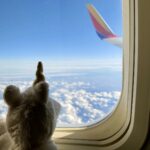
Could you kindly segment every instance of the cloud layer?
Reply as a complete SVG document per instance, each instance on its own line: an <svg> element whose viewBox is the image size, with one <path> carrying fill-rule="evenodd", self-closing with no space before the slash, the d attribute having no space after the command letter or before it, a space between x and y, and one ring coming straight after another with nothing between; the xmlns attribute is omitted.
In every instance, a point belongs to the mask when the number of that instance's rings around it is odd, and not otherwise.
<svg viewBox="0 0 150 150"><path fill-rule="evenodd" d="M112 111L116 106L120 96L120 91L112 91L108 92L104 91L97 91L93 90L92 86L94 86L89 82L84 82L80 81L76 82L58 81L54 81L50 82L50 96L56 100L61 103L62 107L60 115L58 121L58 126L77 126L90 124L95 123L101 120L111 113ZM13 81L10 83L10 80L9 82L3 81L0 85L0 117L5 118L7 110L7 107L3 100L2 95L3 92L5 87L10 84L13 84L20 87L21 91L25 90L28 87L32 84L32 81Z"/></svg>

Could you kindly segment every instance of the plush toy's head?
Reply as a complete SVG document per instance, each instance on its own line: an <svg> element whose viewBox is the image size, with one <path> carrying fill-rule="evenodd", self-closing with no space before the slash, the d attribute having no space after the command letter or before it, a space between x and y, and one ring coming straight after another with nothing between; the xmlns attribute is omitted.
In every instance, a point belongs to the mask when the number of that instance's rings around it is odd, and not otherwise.
<svg viewBox="0 0 150 150"><path fill-rule="evenodd" d="M9 107L7 116L6 121L7 129L14 144L14 147L17 147L22 150L28 150L33 149L43 144L49 140L53 132L56 123L54 109L52 105L52 101L48 98L49 88L48 84L45 81L44 75L42 74L43 70L41 61L39 63L37 69L36 75L36 79L33 84L31 88L30 86L25 92L20 92L19 88L15 86L11 85L6 88L4 94L4 99L8 106Z"/></svg>

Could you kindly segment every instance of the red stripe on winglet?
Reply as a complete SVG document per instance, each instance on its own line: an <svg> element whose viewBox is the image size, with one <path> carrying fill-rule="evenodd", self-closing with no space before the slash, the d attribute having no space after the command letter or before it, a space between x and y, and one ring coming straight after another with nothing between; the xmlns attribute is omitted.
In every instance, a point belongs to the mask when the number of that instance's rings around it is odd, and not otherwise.
<svg viewBox="0 0 150 150"><path fill-rule="evenodd" d="M116 37L117 36L113 34L108 31L95 19L93 15L89 12L90 16L97 31L98 32L104 35L108 38Z"/></svg>

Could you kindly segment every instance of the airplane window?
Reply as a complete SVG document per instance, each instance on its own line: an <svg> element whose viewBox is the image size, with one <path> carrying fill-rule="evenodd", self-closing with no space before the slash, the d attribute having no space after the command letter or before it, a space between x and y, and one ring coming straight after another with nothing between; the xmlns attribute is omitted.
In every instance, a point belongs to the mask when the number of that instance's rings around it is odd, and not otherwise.
<svg viewBox="0 0 150 150"><path fill-rule="evenodd" d="M94 124L104 119L114 111L119 101L122 88L122 56L123 52L122 45L122 1L120 0L48 0L40 1L27 0L25 1L0 1L0 117L5 119L7 108L3 100L3 91L7 85L13 84L24 90L31 85L35 75L36 65L39 60L43 62L44 66L44 71L47 80L50 85L50 96L61 103L62 107L58 122L58 127L77 127Z"/></svg>

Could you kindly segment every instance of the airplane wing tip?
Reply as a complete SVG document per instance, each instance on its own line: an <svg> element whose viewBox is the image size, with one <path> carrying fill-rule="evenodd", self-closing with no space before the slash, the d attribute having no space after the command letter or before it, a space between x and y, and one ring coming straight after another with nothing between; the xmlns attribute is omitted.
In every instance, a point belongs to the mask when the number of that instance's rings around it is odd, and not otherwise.
<svg viewBox="0 0 150 150"><path fill-rule="evenodd" d="M92 4L88 3L87 5L86 3L86 6L90 15L92 21L95 28L97 34L101 40L108 39L110 39L107 41L113 41L112 44L115 44L116 41L118 43L115 45L118 45L119 41L117 40L118 36L115 34L114 33L107 23L105 21L101 15L100 15L96 9ZM122 43L121 41L120 43Z"/></svg>

